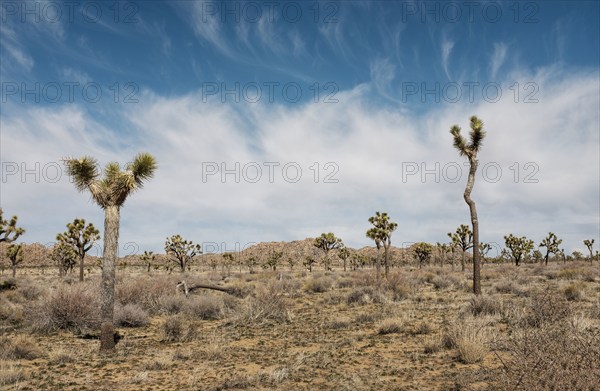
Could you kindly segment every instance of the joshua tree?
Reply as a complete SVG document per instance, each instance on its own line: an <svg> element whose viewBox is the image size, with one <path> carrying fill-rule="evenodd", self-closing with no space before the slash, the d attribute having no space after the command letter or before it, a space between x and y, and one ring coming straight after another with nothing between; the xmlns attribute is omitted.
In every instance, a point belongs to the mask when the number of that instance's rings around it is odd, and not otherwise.
<svg viewBox="0 0 600 391"><path fill-rule="evenodd" d="M57 235L56 240L71 246L77 253L79 260L80 270L79 281L83 283L84 277L84 259L86 254L92 247L95 241L100 239L99 231L98 231L91 222L86 227L84 219L75 219L72 223L67 223L67 231Z"/></svg>
<svg viewBox="0 0 600 391"><path fill-rule="evenodd" d="M525 237L516 237L511 234L507 235L509 236L504 236L506 246L510 251L511 255L515 262L515 266L519 266L521 261L529 255L533 249L534 245L533 241L528 239Z"/></svg>
<svg viewBox="0 0 600 391"><path fill-rule="evenodd" d="M51 256L52 260L58 265L59 271L59 275L61 276L65 275L68 271L72 271L77 262L78 255L71 245L63 242L58 242L54 247Z"/></svg>
<svg viewBox="0 0 600 391"><path fill-rule="evenodd" d="M485 243L481 242L479 247L480 247L481 264L483 265L484 261L485 262L487 254L491 251L492 247L489 243Z"/></svg>
<svg viewBox="0 0 600 391"><path fill-rule="evenodd" d="M14 245L16 244L12 244L7 247L6 252L6 257L10 260L12 268L12 277L15 278L16 276L16 270L18 265L22 263L24 259L23 250L23 244Z"/></svg>
<svg viewBox="0 0 600 391"><path fill-rule="evenodd" d="M419 268L421 268L423 263L428 261L430 257L433 252L434 247L430 244L425 242L419 242L414 245L413 250L417 258L419 266Z"/></svg>
<svg viewBox="0 0 600 391"><path fill-rule="evenodd" d="M452 241L453 245L461 249L462 251L461 266L461 270L465 272L465 258L467 250L473 247L473 234L467 225L461 224L457 229L455 233L449 233L447 234Z"/></svg>
<svg viewBox="0 0 600 391"><path fill-rule="evenodd" d="M539 247L546 247L546 253L544 257L545 265L547 265L549 258L549 254L552 253L556 255L559 251L559 246L562 242L562 239L558 239L556 235L552 232L549 232L548 236L539 244Z"/></svg>
<svg viewBox="0 0 600 391"><path fill-rule="evenodd" d="M286 261L288 265L290 271L293 271L294 266L297 264L297 258L293 255L288 255L286 259Z"/></svg>
<svg viewBox="0 0 600 391"><path fill-rule="evenodd" d="M470 117L470 141L468 144L461 134L461 128L456 125L452 126L450 132L452 134L454 142L454 147L458 150L460 155L468 158L470 165L469 175L463 197L469 207L473 232L473 292L477 295L481 294L480 269L479 232L479 224L475 202L471 199L471 194L474 184L478 163L477 155L482 145L482 142L485 136L485 132L483 129L483 122L475 116Z"/></svg>
<svg viewBox="0 0 600 391"><path fill-rule="evenodd" d="M317 237L314 241L313 245L320 249L324 252L324 264L326 271L331 269L329 256L329 252L335 249L339 249L343 247L343 243L341 239L336 237L333 233L329 232L330 233L322 233L320 237Z"/></svg>
<svg viewBox="0 0 600 391"><path fill-rule="evenodd" d="M4 242L11 243L18 239L21 235L25 233L25 229L17 227L18 217L14 215L9 222L3 218L3 211L0 207L0 243Z"/></svg>
<svg viewBox="0 0 600 391"><path fill-rule="evenodd" d="M223 261L223 265L227 270L228 277L230 274L231 268L234 264L235 260L234 254L232 253L223 253L222 256Z"/></svg>
<svg viewBox="0 0 600 391"><path fill-rule="evenodd" d="M376 212L375 216L369 218L369 222L375 227L369 229L366 233L367 237L375 241L378 252L378 258L376 263L378 276L380 272L379 251L382 246L384 247L384 258L385 276L387 277L389 270L389 251L391 244L391 237L392 233L397 227L397 223L391 222L387 213Z"/></svg>
<svg viewBox="0 0 600 391"><path fill-rule="evenodd" d="M149 251L145 250L143 254L140 257L141 260L146 263L147 267L147 271L149 274L154 263L156 256L152 251Z"/></svg>
<svg viewBox="0 0 600 391"><path fill-rule="evenodd" d="M254 273L254 268L258 265L258 261L256 257L254 256L249 256L248 258L247 256L245 263L248 268L250 274Z"/></svg>
<svg viewBox="0 0 600 391"><path fill-rule="evenodd" d="M91 193L93 200L105 211L104 232L104 244L102 264L101 311L101 323L100 352L105 353L113 353L115 345L113 320L114 308L115 266L117 260L120 217L120 209L128 197L135 191L141 188L146 181L151 179L157 167L154 157L146 153L140 153L122 169L118 163L112 162L106 165L103 179L96 160L90 157L83 157L79 159L69 158L64 160L67 174L72 177L76 188L82 192L87 190Z"/></svg>
<svg viewBox="0 0 600 391"><path fill-rule="evenodd" d="M593 247L595 240L593 239L589 239L591 240L584 240L583 242L585 246L586 246L590 254L589 259L591 264L593 260Z"/></svg>
<svg viewBox="0 0 600 391"><path fill-rule="evenodd" d="M202 254L201 246L199 244L195 244L191 241L185 240L178 234L166 239L165 246L165 250L166 254L171 256L169 259L180 267L180 273L184 273L196 255Z"/></svg>
<svg viewBox="0 0 600 391"><path fill-rule="evenodd" d="M272 251L263 265L263 268L267 269L269 268L274 271L276 271L278 266L279 262L283 255L283 251Z"/></svg>
<svg viewBox="0 0 600 391"><path fill-rule="evenodd" d="M344 246L340 248L337 255L342 260L343 264L343 270L346 271L347 269L347 261L350 256L350 250L346 247Z"/></svg>
<svg viewBox="0 0 600 391"><path fill-rule="evenodd" d="M316 262L315 258L312 256L306 256L303 262L303 264L307 269L310 272L312 272L312 268L313 266Z"/></svg>

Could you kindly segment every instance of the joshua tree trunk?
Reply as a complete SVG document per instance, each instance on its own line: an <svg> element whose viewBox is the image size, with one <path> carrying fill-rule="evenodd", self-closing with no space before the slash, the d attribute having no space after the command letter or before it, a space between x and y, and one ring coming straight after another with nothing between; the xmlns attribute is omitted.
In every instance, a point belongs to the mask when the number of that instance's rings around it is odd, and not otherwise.
<svg viewBox="0 0 600 391"><path fill-rule="evenodd" d="M101 306L101 324L100 351L104 353L113 353L115 348L113 318L114 308L115 266L117 257L119 229L119 206L108 206L105 210L104 245L102 264Z"/></svg>
<svg viewBox="0 0 600 391"><path fill-rule="evenodd" d="M462 250L461 261L461 271L465 272L465 262L466 250Z"/></svg>
<svg viewBox="0 0 600 391"><path fill-rule="evenodd" d="M81 251L80 252L79 256L80 260L79 281L82 282L84 281L84 261L85 253Z"/></svg>
<svg viewBox="0 0 600 391"><path fill-rule="evenodd" d="M384 269L385 277L387 277L389 273L389 251L390 243L384 245Z"/></svg>
<svg viewBox="0 0 600 391"><path fill-rule="evenodd" d="M473 228L473 290L474 294L479 295L481 294L480 267L479 238L479 226L475 202L471 198L471 193L474 184L476 171L478 166L478 159L470 159L470 170L467 185L464 194L464 198L469 207L471 216L471 220ZM463 271L464 269L464 251L463 253Z"/></svg>
<svg viewBox="0 0 600 391"><path fill-rule="evenodd" d="M452 271L455 271L455 252L453 248L452 250L452 256L451 254L452 260Z"/></svg>
<svg viewBox="0 0 600 391"><path fill-rule="evenodd" d="M16 272L17 266L16 264L12 264L12 278L15 278L16 276Z"/></svg>

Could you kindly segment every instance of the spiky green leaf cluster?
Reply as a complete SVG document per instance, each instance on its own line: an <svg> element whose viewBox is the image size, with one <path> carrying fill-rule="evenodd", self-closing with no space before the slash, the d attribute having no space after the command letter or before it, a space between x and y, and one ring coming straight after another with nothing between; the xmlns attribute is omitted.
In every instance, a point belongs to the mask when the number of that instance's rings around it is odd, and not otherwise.
<svg viewBox="0 0 600 391"><path fill-rule="evenodd" d="M551 232L549 232L548 236L542 240L542 241L539 245L539 247L546 247L546 257L545 257L547 260L548 255L552 253L553 254L558 254L560 250L558 246L562 243L562 239L558 239L558 238L555 233Z"/></svg>
<svg viewBox="0 0 600 391"><path fill-rule="evenodd" d="M0 207L0 243L3 242L12 243L25 233L25 229L17 227L18 217L14 216L8 221L3 218L3 211Z"/></svg>
<svg viewBox="0 0 600 391"><path fill-rule="evenodd" d="M85 156L79 159L69 158L64 159L67 174L72 177L76 188L80 191L89 190L96 203L103 208L111 206L121 206L129 195L136 190L142 188L144 183L152 177L157 167L157 163L153 156L147 153L140 153L129 163L122 170L118 163L114 162L108 163L104 169L103 178L101 178L101 173L97 161L91 157Z"/></svg>
<svg viewBox="0 0 600 391"><path fill-rule="evenodd" d="M483 143L486 134L483 128L483 121L475 116L470 117L470 140L469 144L461 134L461 128L457 125L453 125L450 130L453 137L453 144L461 156L467 156L471 160L476 158L477 154Z"/></svg>

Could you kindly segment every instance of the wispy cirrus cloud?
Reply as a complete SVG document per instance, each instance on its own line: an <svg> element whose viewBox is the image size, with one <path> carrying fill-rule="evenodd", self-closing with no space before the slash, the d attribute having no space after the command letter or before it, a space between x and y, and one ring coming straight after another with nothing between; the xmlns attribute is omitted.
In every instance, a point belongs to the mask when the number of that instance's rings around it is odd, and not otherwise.
<svg viewBox="0 0 600 391"><path fill-rule="evenodd" d="M490 62L490 71L491 79L495 80L497 77L497 73L501 66L505 63L507 52L508 46L504 43L494 43L494 50L491 57Z"/></svg>

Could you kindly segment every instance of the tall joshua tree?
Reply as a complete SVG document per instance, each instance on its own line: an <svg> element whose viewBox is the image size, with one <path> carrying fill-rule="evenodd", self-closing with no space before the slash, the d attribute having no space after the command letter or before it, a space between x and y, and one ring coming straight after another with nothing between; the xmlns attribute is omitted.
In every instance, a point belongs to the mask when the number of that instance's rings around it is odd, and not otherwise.
<svg viewBox="0 0 600 391"><path fill-rule="evenodd" d="M4 242L11 243L18 239L21 235L25 233L25 229L17 227L18 217L14 216L8 221L3 218L3 211L0 207L0 243Z"/></svg>
<svg viewBox="0 0 600 391"><path fill-rule="evenodd" d="M68 158L64 160L67 174L72 177L76 188L82 192L87 190L91 193L92 199L105 211L104 232L104 245L102 263L101 307L101 323L100 352L105 353L113 353L115 348L113 319L114 309L115 267L117 258L120 217L120 210L129 195L141 188L146 181L151 179L157 167L156 160L152 155L145 153L140 153L122 169L117 162L108 163L105 168L103 178L96 160L90 157L74 158Z"/></svg>
<svg viewBox="0 0 600 391"><path fill-rule="evenodd" d="M505 242L506 247L510 250L510 253L515 262L515 266L519 266L522 260L526 259L534 248L534 242L526 237L517 237L512 235L514 234L509 234L508 236L504 236Z"/></svg>
<svg viewBox="0 0 600 391"><path fill-rule="evenodd" d="M384 248L384 260L385 276L387 277L389 270L389 251L391 244L391 237L392 233L397 227L397 223L391 222L387 213L376 212L375 216L370 217L368 221L374 226L366 232L366 236L374 241L378 250L383 246ZM380 270L380 263L378 258L377 265L377 269L378 275Z"/></svg>
<svg viewBox="0 0 600 391"><path fill-rule="evenodd" d="M589 256L590 263L592 263L593 257L593 246L595 241L594 239L591 239L587 240L582 241L587 248L590 253L590 258Z"/></svg>
<svg viewBox="0 0 600 391"><path fill-rule="evenodd" d="M548 265L549 254L552 253L556 255L559 251L559 246L562 242L562 239L558 239L556 235L553 232L549 232L548 236L542 240L538 247L546 247L546 253L544 257L545 265Z"/></svg>
<svg viewBox="0 0 600 391"><path fill-rule="evenodd" d="M145 250L143 254L140 257L141 260L146 263L147 267L147 271L149 274L156 258L156 254L153 253L153 251L149 251Z"/></svg>
<svg viewBox="0 0 600 391"><path fill-rule="evenodd" d="M68 223L66 232L58 234L56 238L59 242L69 245L76 251L79 259L80 272L79 281L83 283L84 277L84 259L86 254L92 247L95 241L100 239L99 231L98 231L91 222L86 227L85 220L76 218L72 223Z"/></svg>
<svg viewBox="0 0 600 391"><path fill-rule="evenodd" d="M468 180L464 193L464 201L468 204L470 212L473 231L473 292L477 295L481 295L480 266L479 233L479 223L475 203L471 197L471 193L474 185L475 176L478 166L478 162L477 155L482 145L482 142L485 136L485 132L483 129L483 122L475 116L470 117L470 142L468 143L461 134L461 128L456 125L452 126L450 131L454 140L454 147L458 150L460 155L468 158L470 165Z"/></svg>

